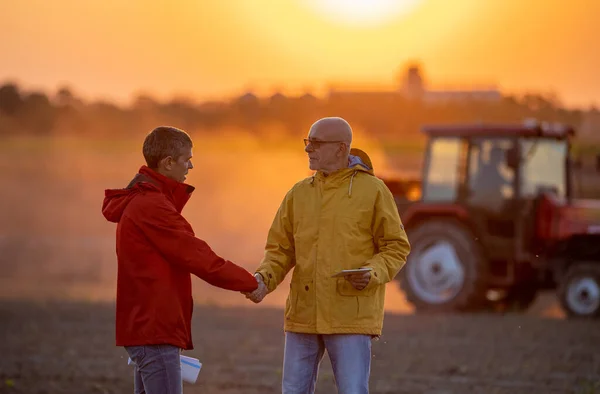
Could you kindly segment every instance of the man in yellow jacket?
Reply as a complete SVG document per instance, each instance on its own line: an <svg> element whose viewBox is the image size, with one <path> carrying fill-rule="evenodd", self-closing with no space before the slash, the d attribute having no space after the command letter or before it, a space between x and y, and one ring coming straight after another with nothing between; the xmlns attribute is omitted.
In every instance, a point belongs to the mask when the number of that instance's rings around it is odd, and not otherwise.
<svg viewBox="0 0 600 394"><path fill-rule="evenodd" d="M350 125L342 118L333 117L320 119L312 125L305 143L311 170L317 170L314 175L295 184L283 199L268 235L264 257L255 274L260 288L246 296L257 303L282 282L289 271L293 268L289 295L286 302L284 327L286 331L282 388L284 394L314 393L319 366L325 350L329 355L339 393L368 393L372 338L381 335L384 311L385 284L391 281L405 263L410 247L391 192L380 179L374 176L371 161L363 151L351 149L352 133ZM371 268L362 273L338 277L332 277L344 269Z"/></svg>

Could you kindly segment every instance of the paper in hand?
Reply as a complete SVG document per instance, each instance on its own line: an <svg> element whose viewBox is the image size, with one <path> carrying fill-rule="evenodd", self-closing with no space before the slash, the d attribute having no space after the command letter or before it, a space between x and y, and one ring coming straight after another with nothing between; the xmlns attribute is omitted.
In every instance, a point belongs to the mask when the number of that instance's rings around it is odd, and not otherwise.
<svg viewBox="0 0 600 394"><path fill-rule="evenodd" d="M180 355L180 360L182 380L191 383L195 383L199 374L200 370L202 366L198 359L182 355ZM128 365L134 364L130 357L128 358Z"/></svg>
<svg viewBox="0 0 600 394"><path fill-rule="evenodd" d="M339 277L343 277L349 275L358 273L362 273L372 271L372 267L361 267L363 268L353 269L349 269L343 270L333 275L332 278Z"/></svg>

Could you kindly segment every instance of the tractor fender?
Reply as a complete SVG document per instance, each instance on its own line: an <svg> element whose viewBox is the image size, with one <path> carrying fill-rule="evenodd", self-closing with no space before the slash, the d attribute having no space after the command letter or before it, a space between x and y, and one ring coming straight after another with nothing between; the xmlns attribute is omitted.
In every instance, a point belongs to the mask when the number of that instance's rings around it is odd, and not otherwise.
<svg viewBox="0 0 600 394"><path fill-rule="evenodd" d="M555 281L559 283L571 266L583 261L600 265L600 234L596 233L589 233L587 234L579 234L573 235L566 239L557 242L548 253L551 267L554 275Z"/></svg>
<svg viewBox="0 0 600 394"><path fill-rule="evenodd" d="M406 208L402 214L402 222L406 229L414 228L416 226L421 222L431 219L454 219L460 222L472 231L474 230L468 211L463 207L459 205L450 203L415 203Z"/></svg>

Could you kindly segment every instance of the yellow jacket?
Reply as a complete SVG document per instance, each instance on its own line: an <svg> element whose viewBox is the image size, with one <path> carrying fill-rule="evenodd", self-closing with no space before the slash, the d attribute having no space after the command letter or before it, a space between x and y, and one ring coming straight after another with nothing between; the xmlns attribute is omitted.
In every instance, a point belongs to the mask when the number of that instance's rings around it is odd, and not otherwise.
<svg viewBox="0 0 600 394"><path fill-rule="evenodd" d="M261 274L270 292L278 286L290 270L294 268L285 309L284 330L303 333L334 334L347 333L381 335L384 311L385 284L391 281L405 263L410 246L391 192L380 179L374 176L370 160L364 152L353 148L350 167L339 170L326 177L320 172L295 184L282 201L268 234L264 257L256 272ZM372 266L370 283L362 290L356 290L343 278L331 278L339 270Z"/></svg>

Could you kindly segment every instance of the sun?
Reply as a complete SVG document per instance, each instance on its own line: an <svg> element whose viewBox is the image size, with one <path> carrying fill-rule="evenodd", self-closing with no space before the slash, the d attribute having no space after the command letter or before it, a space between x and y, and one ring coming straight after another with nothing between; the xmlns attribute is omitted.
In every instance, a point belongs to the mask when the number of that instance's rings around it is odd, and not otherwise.
<svg viewBox="0 0 600 394"><path fill-rule="evenodd" d="M300 0L305 4L322 16L335 22L353 25L378 25L397 18L406 14L415 8L422 0Z"/></svg>

